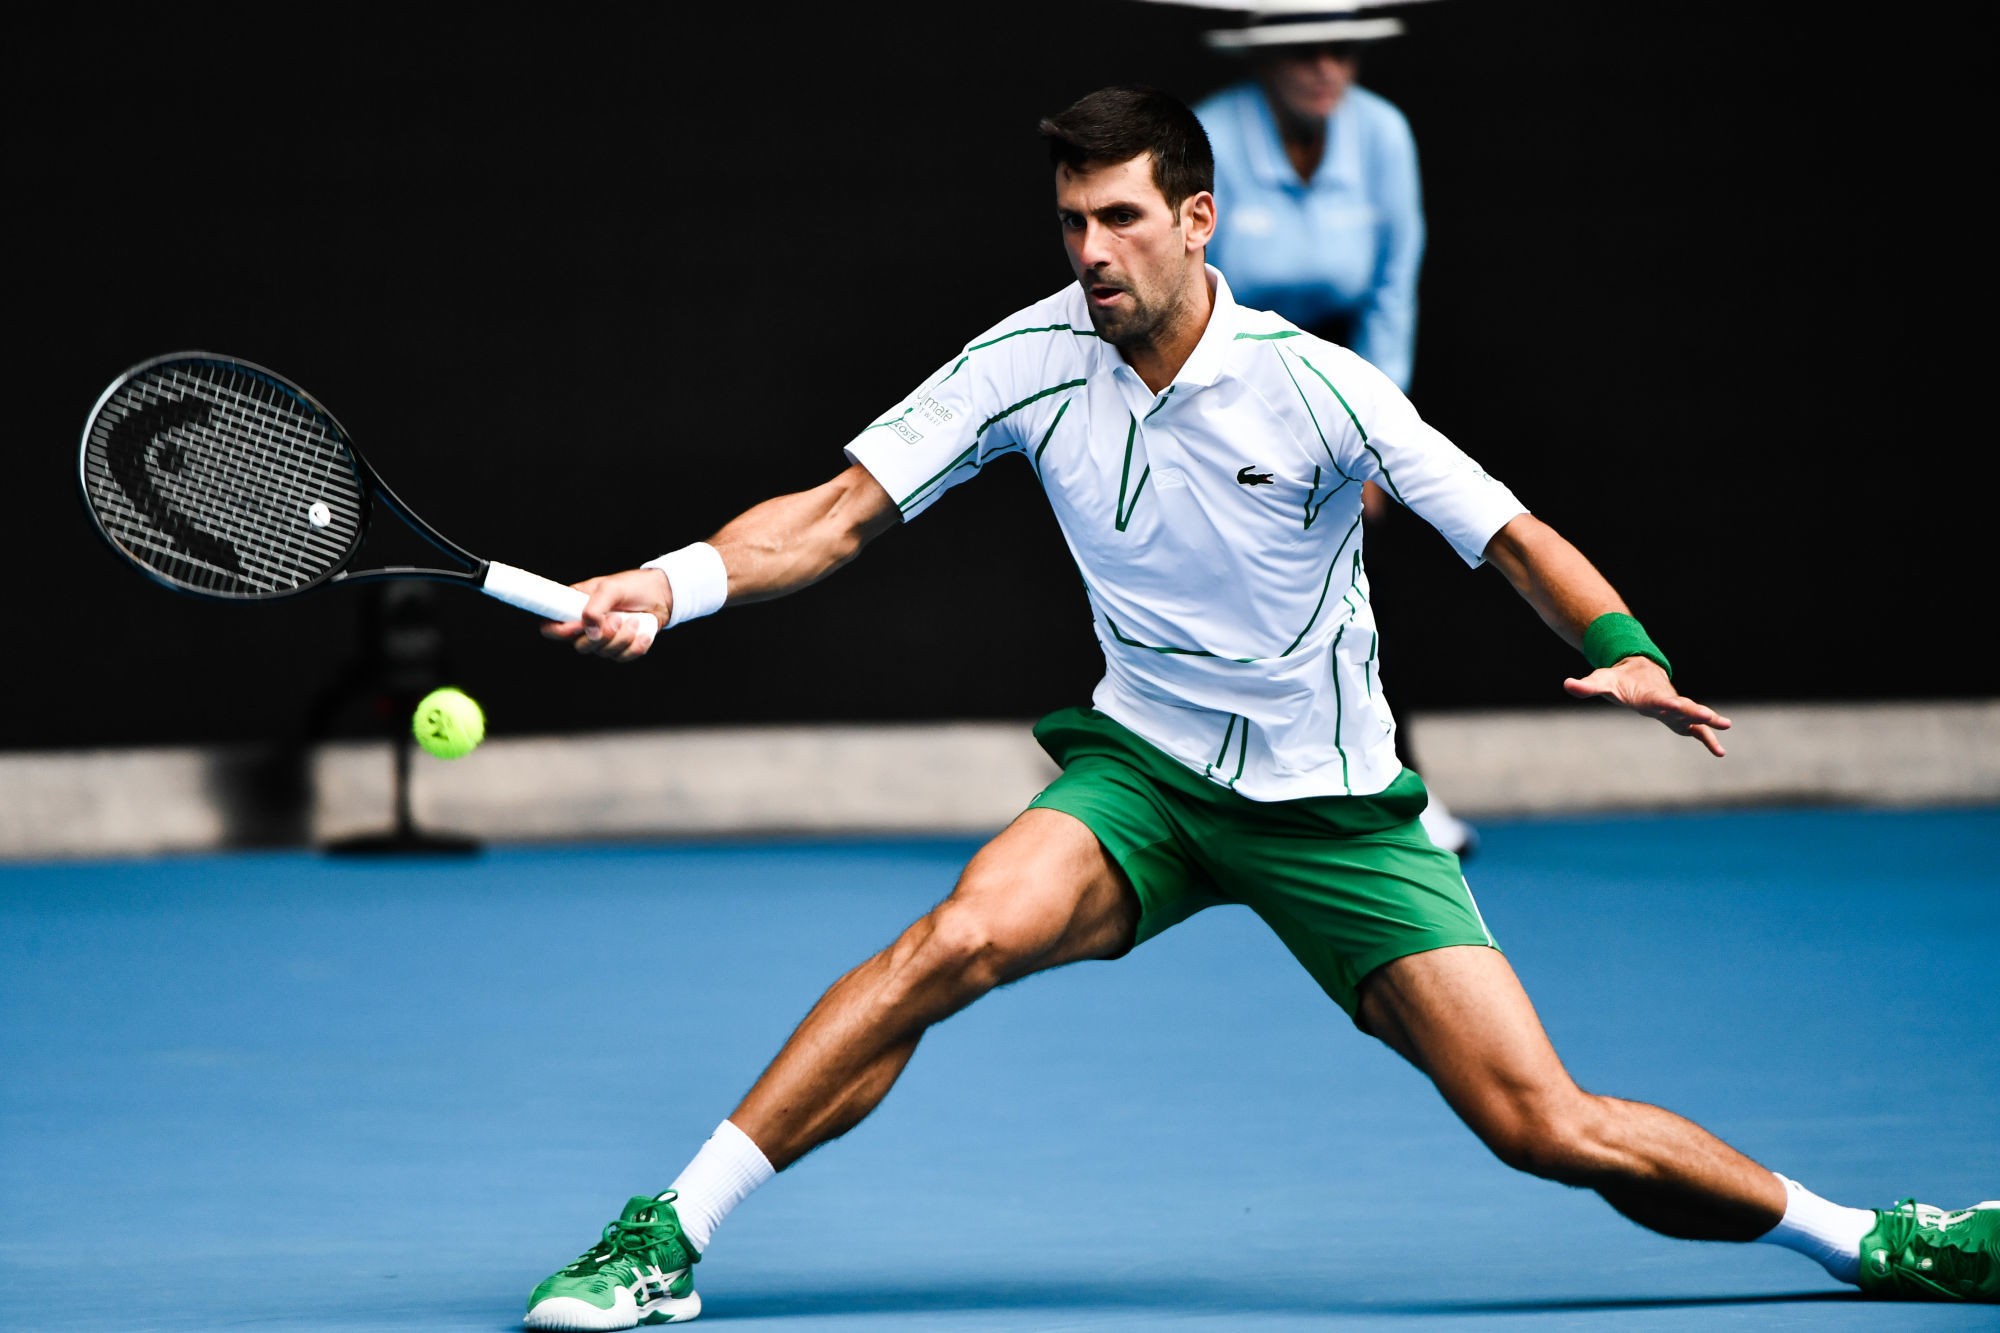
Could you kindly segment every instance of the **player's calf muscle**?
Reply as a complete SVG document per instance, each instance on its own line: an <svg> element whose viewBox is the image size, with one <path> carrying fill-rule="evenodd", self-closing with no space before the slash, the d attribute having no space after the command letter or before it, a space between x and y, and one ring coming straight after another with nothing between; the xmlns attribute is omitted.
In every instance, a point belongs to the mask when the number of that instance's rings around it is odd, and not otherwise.
<svg viewBox="0 0 2000 1333"><path fill-rule="evenodd" d="M1502 1114L1466 1114L1468 1124L1503 1163L1531 1175L1565 1185L1594 1190L1632 1220L1664 1234L1691 1239L1748 1240L1767 1232L1783 1213L1782 1189L1775 1176L1692 1122L1654 1105L1587 1093L1570 1085L1567 1090L1548 1090L1548 1095L1516 1103Z"/></svg>

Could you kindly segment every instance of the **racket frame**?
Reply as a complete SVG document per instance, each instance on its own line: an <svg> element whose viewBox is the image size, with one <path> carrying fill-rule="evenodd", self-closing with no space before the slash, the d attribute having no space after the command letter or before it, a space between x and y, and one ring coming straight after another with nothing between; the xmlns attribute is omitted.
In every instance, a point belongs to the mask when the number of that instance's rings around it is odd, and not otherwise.
<svg viewBox="0 0 2000 1333"><path fill-rule="evenodd" d="M113 552L152 581L175 592L201 600L240 603L284 600L325 586L411 579L467 585L506 603L553 621L580 621L588 597L580 591L518 567L480 557L443 535L397 495L355 444L351 435L324 403L285 376L254 362L209 351L185 350L152 357L125 370L101 393L87 418L79 451L78 480L83 503L97 532ZM92 496L89 474L91 438L108 403L133 379L173 362L201 362L250 374L297 399L331 426L358 489L357 529L342 560L326 571L281 589L231 594L191 586L154 569L128 549L108 529ZM464 568L392 565L352 570L371 529L377 502L391 512L417 536L444 555L463 563ZM634 638L649 647L660 622L647 612L619 612L614 614L618 624L634 626Z"/></svg>

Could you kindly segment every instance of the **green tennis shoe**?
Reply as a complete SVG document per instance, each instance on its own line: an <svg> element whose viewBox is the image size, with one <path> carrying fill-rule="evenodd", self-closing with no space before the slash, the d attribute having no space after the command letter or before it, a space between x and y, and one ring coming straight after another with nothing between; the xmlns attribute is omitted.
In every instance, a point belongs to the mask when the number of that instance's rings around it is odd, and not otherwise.
<svg viewBox="0 0 2000 1333"><path fill-rule="evenodd" d="M702 1307L690 1271L700 1257L684 1233L673 1205L676 1193L669 1189L656 1196L633 1196L618 1219L606 1225L598 1243L533 1289L523 1323L526 1328L542 1330L621 1330L641 1325L692 1321Z"/></svg>
<svg viewBox="0 0 2000 1333"><path fill-rule="evenodd" d="M1878 1211L1876 1225L1862 1240L1858 1283L1865 1294L1891 1299L2000 1303L2000 1201L1991 1200L1950 1212L1905 1198L1892 1210Z"/></svg>

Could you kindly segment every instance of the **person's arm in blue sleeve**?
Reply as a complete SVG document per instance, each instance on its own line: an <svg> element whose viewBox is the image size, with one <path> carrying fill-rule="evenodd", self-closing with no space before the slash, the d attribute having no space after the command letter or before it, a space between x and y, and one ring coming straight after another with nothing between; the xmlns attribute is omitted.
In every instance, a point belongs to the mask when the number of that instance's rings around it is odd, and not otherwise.
<svg viewBox="0 0 2000 1333"><path fill-rule="evenodd" d="M1412 378L1417 314L1417 283L1427 235L1415 141L1405 117L1392 107L1384 107L1389 113L1378 121L1370 164L1370 188L1374 199L1382 241L1374 284L1368 302L1357 312L1351 348L1381 370L1407 392Z"/></svg>

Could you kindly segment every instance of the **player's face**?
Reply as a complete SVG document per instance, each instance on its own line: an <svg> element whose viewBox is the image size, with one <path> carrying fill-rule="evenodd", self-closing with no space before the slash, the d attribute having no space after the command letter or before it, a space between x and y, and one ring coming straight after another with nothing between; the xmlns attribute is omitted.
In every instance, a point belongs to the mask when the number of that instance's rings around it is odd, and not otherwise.
<svg viewBox="0 0 2000 1333"><path fill-rule="evenodd" d="M1203 251L1212 228L1212 197L1204 191L1170 210L1152 178L1150 154L1144 154L1121 164L1056 169L1056 208L1071 266L1085 294L1093 327L1102 339L1118 347L1157 342L1189 312L1193 290L1191 275L1201 276Z"/></svg>
<svg viewBox="0 0 2000 1333"><path fill-rule="evenodd" d="M1259 65L1262 82L1280 111L1302 121L1321 121L1331 114L1357 78L1358 60L1350 51L1334 46L1280 48Z"/></svg>

